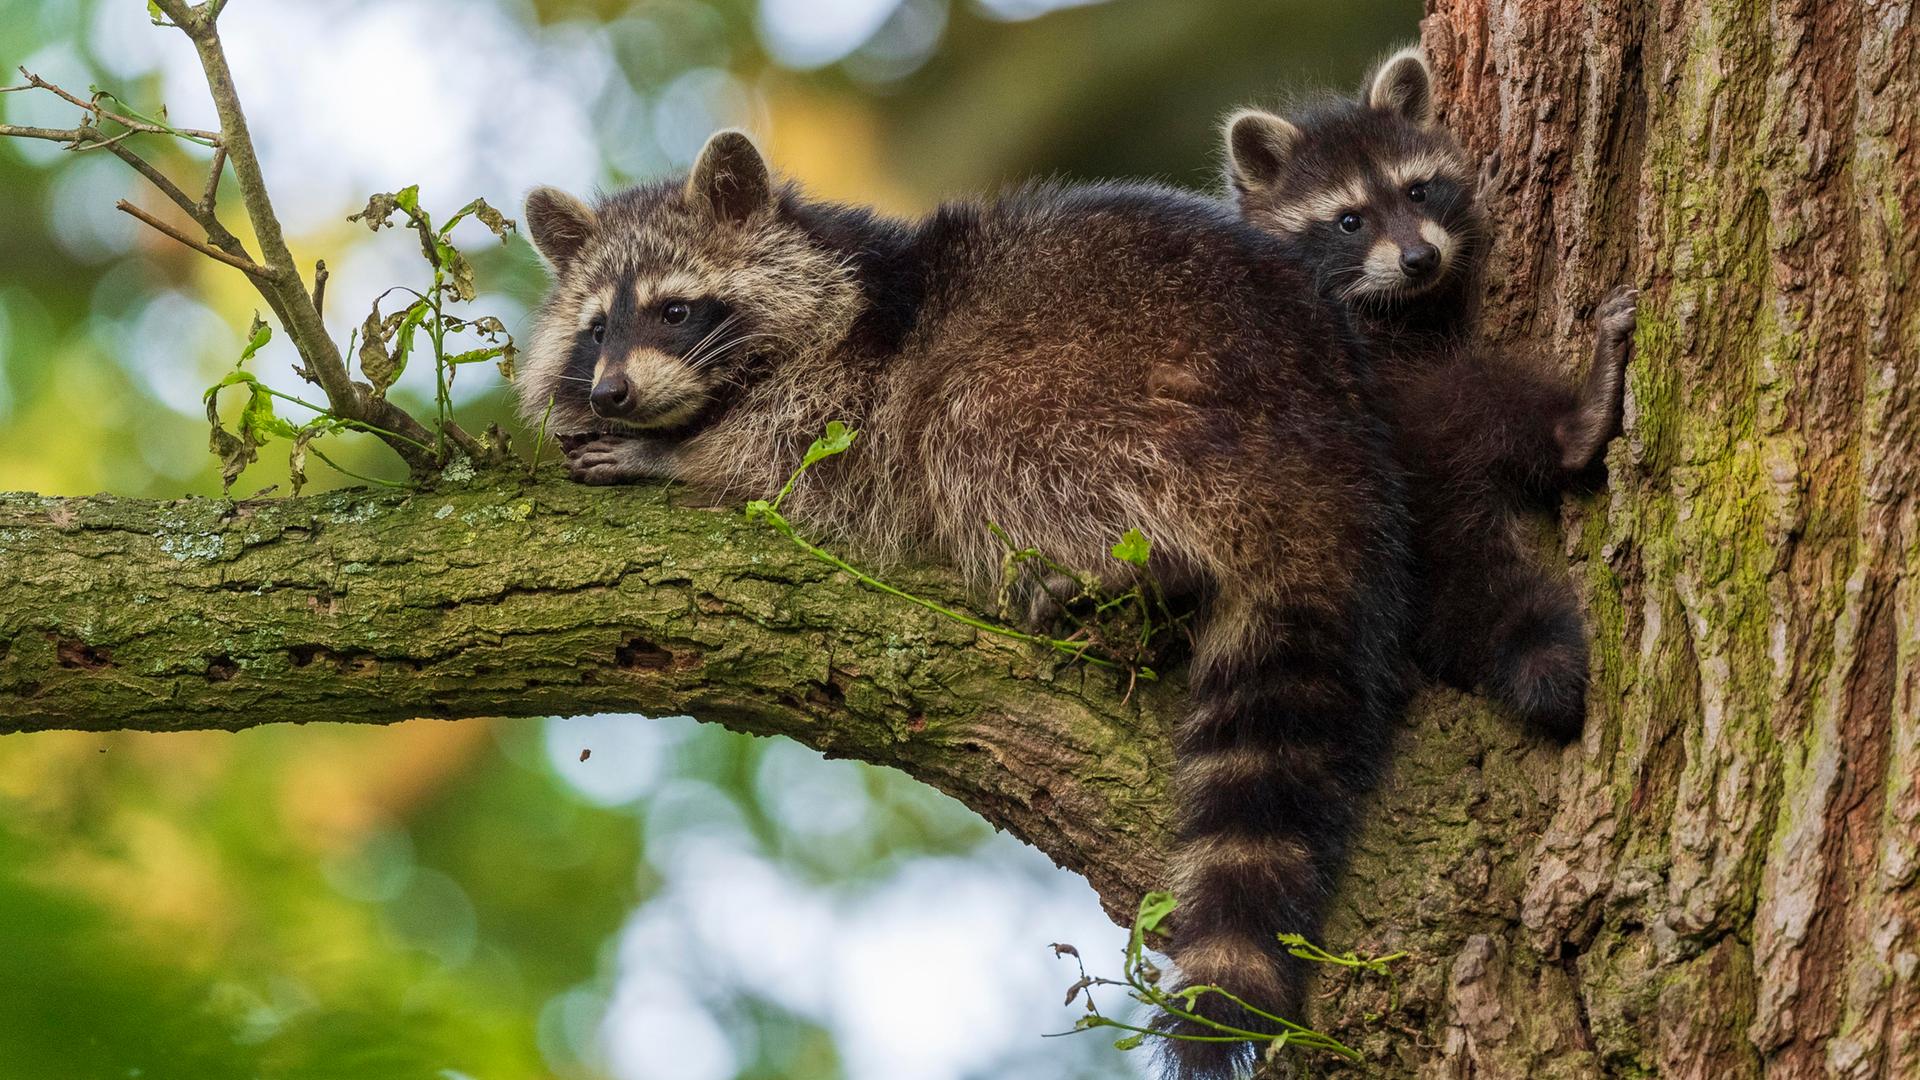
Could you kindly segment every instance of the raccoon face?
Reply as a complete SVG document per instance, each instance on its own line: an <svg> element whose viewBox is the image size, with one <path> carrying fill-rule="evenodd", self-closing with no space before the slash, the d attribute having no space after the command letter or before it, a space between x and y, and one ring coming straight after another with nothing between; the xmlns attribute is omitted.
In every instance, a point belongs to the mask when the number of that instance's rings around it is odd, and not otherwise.
<svg viewBox="0 0 1920 1080"><path fill-rule="evenodd" d="M689 434L784 357L829 345L845 334L859 305L858 291L843 265L782 213L781 193L754 143L737 131L722 131L709 140L687 180L639 186L589 205L552 188L536 189L527 199L528 232L553 274L553 287L541 309L517 388L522 416L559 434L610 431Z"/></svg>
<svg viewBox="0 0 1920 1080"><path fill-rule="evenodd" d="M1455 142L1432 124L1432 77L1417 50L1391 56L1370 78L1360 100L1320 110L1291 121L1255 109L1236 113L1227 124L1228 175L1245 221L1288 240L1338 299L1373 306L1390 306L1417 298L1472 269L1482 232L1474 171Z"/></svg>

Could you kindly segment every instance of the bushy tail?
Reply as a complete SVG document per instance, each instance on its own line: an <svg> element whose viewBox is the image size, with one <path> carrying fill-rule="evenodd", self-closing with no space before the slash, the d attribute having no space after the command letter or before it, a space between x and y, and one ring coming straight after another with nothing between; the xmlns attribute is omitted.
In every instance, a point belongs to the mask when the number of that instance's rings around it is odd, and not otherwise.
<svg viewBox="0 0 1920 1080"><path fill-rule="evenodd" d="M1306 963L1286 953L1275 937L1281 931L1316 936L1364 797L1383 769L1394 724L1404 701L1404 674L1390 635L1366 634L1366 612L1282 612L1251 618L1208 618L1192 674L1191 706L1177 734L1175 791L1181 815L1174 856L1173 888L1177 901L1170 954L1181 972L1179 986L1216 985L1264 1012L1305 1024ZM1179 1080L1222 1080L1250 1070L1257 1047L1252 1044L1161 1039L1166 1074ZM1194 1012L1222 1025L1270 1034L1277 1026L1214 993L1198 997ZM1156 1024L1169 1035L1216 1036L1222 1033L1194 1021L1163 1015Z"/></svg>

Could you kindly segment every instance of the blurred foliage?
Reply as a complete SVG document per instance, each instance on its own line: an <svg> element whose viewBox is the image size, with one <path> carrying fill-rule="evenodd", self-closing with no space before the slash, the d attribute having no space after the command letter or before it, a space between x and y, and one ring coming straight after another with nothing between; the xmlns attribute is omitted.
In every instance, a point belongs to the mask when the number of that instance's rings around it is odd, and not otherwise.
<svg viewBox="0 0 1920 1080"><path fill-rule="evenodd" d="M622 939L683 932L698 912L660 912L690 894L689 866L723 849L834 905L964 856L970 873L1008 883L1046 872L962 808L892 772L826 763L787 744L740 738L707 726L622 722L406 724L388 729L260 729L228 736L55 735L0 738L0 1078L669 1077L606 1044L600 1022L632 1000L667 1014L691 1001L725 1031L725 1067L738 1077L826 1080L856 1071L828 1014L846 1005L799 1008L798 997L662 961ZM354 95L445 94L437 106L405 101L419 168L454 160L453 182L422 193L437 204L481 193L509 213L570 147L589 162L575 186L614 185L676 167L718 123L743 123L761 133L775 162L822 194L908 211L1034 176L1145 175L1212 188L1216 120L1233 106L1304 88L1353 85L1369 57L1417 34L1417 0L1111 0L1010 21L1018 0L768 0L306 1L231 5L228 20L287 20L288 34L385 18L365 68L322 55L276 97L235 58L255 129L297 254L334 267L327 314L343 341L375 293L407 272L409 236L371 235L344 220L371 194L421 179L384 170L375 132L337 206L291 205L303 178L336 174L342 147L274 124L276 101L348 110ZM0 488L163 497L220 491L198 394L239 356L256 301L242 279L111 212L116 197L158 207L114 158L0 141ZM186 46L147 26L139 0L0 0L0 63L151 106L166 99L182 123L203 95ZM1117 1054L1015 1037L1006 1046L970 1049L971 1076L1114 1076ZM501 310L517 336L545 278L523 240L501 248L473 240L481 310ZM878 11L863 42L806 71L781 65L809 47L784 36ZM476 365L455 389L459 422L477 431L507 410L491 365ZM406 32L437 20L502 27L501 55L447 56L467 39ZM354 471L397 478L398 464L368 437L343 433L329 453ZM1041 951L1052 928L1002 923L985 953ZM147 142L146 150L183 181L203 167L198 148ZM10 93L0 107L11 122L63 122L71 117ZM235 485L242 493L285 482L285 463L269 453ZM431 410L435 387L408 374L393 394L420 414ZM477 118L454 108L496 82L508 84ZM278 342L252 365L288 380ZM499 104L520 98L566 115L516 115ZM316 464L315 487L352 483ZM1031 1035L1060 1026L1050 1013L1025 1024ZM444 72L486 71L457 86Z"/></svg>

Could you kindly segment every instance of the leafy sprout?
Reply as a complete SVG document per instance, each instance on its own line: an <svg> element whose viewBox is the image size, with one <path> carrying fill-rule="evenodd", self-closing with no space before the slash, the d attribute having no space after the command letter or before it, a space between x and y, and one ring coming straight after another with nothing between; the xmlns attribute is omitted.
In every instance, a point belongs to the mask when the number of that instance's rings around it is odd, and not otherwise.
<svg viewBox="0 0 1920 1080"><path fill-rule="evenodd" d="M399 214L420 239L422 255L432 269L432 281L424 291L398 285L377 297L349 345L374 396L383 398L408 367L421 340L428 344L436 376L437 421L432 446L389 430L344 417L335 410L270 388L245 367L273 337L273 331L256 312L246 345L234 369L205 393L212 451L220 458L223 486L229 490L243 469L257 459L259 448L278 438L290 442L289 473L295 495L305 485L308 452L353 479L382 484L390 483L342 470L315 445L322 437L347 429L378 434L415 446L445 465L454 454L448 439L459 441L459 451L504 457L504 436L497 435L482 445L453 425L450 387L460 367L494 360L505 378L513 375L516 347L504 324L495 316L464 317L450 313L447 306L476 299L472 264L449 239L454 228L468 218L476 219L504 241L516 224L481 199L475 199L438 226L420 205L417 185L371 197L366 208L349 218L377 231ZM221 390L242 385L250 392L234 432L226 429L218 409ZM313 410L315 418L298 426L275 413L275 398ZM468 332L486 344L462 351L449 350L451 335ZM413 298L405 307L383 314L381 302L397 291Z"/></svg>
<svg viewBox="0 0 1920 1080"><path fill-rule="evenodd" d="M1073 956L1079 968L1079 977L1068 989L1064 1004L1071 1005L1084 994L1085 1013L1065 1035L1098 1029L1114 1029L1125 1033L1113 1046L1125 1052L1142 1046L1148 1038L1219 1043L1242 1042L1269 1047L1269 1052L1285 1048L1330 1054L1353 1062L1362 1059L1358 1051L1332 1036L1265 1011L1214 985L1194 985L1172 992L1159 986L1164 975L1146 954L1148 936L1159 934L1178 904L1172 893L1155 891L1143 896L1123 953L1122 979L1090 976L1077 948L1066 944L1053 944L1056 956ZM1276 936L1292 955L1311 962L1347 968L1360 974L1390 976L1389 965L1407 955L1401 952L1364 958L1352 952L1333 955L1298 934L1284 933ZM1121 987L1133 1001L1152 1010L1157 1017L1170 1017L1205 1034L1128 1023L1099 1011L1092 992L1098 987ZM1194 1011L1199 1000L1216 994L1273 1029L1258 1032L1212 1019Z"/></svg>

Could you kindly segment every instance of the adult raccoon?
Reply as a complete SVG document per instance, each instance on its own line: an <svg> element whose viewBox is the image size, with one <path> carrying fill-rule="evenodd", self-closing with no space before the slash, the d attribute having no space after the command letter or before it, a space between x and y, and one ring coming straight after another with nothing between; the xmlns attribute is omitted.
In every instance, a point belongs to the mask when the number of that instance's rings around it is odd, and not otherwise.
<svg viewBox="0 0 1920 1080"><path fill-rule="evenodd" d="M1546 570L1527 554L1516 532L1518 512L1546 506L1564 490L1592 478L1606 442L1617 432L1637 294L1618 288L1598 305L1593 360L1587 379L1576 391L1542 358L1503 354L1480 342L1479 306L1487 249L1476 171L1454 139L1432 122L1432 77L1420 52L1410 49L1388 58L1368 79L1359 100L1328 105L1288 119L1251 109L1235 114L1227 124L1228 179L1244 219L1282 240L1290 260L1313 271L1324 291L1348 306L1371 347L1400 459L1408 472L1417 576L1416 653L1425 672L1468 690L1483 687L1526 721L1565 740L1578 734L1586 717L1587 641L1582 615L1564 572Z"/></svg>
<svg viewBox="0 0 1920 1080"><path fill-rule="evenodd" d="M1190 707L1177 726L1174 958L1188 984L1215 984L1282 1016L1303 1008L1303 965L1277 946L1276 931L1315 932L1363 798L1382 768L1404 700L1405 522L1398 476L1382 426L1363 401L1364 364L1339 306L1325 301L1267 237L1215 201L1149 185L1031 186L989 203L952 203L913 223L813 200L775 178L746 136L725 131L711 138L686 181L645 184L589 205L549 188L529 196L526 221L554 276L518 386L524 414L583 437L569 448L575 478L592 484L675 477L736 500L772 496L827 420L845 419L863 430L858 447L811 470L787 503L808 526L877 559L918 553L947 559L978 586L993 584L1004 554L987 524L1073 568L1120 571L1108 548L1129 527L1152 540L1148 572L1195 608ZM1246 1045L1173 1041L1170 1070L1182 1077L1228 1076L1252 1060ZM1262 1026L1214 994L1200 1008L1242 1027Z"/></svg>

